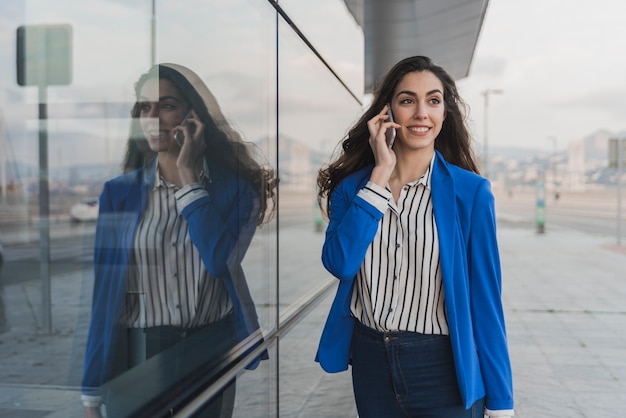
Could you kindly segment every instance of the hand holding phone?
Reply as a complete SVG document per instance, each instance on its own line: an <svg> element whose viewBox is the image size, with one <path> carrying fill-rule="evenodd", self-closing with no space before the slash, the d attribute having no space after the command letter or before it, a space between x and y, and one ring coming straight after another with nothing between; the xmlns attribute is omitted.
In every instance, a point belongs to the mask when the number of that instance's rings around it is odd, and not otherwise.
<svg viewBox="0 0 626 418"><path fill-rule="evenodd" d="M390 127L385 131L386 139L387 144L390 149L393 145L395 140L396 134L396 129L392 127ZM389 102L387 105L387 114L389 117L388 121L391 122L395 122L391 111L391 105Z"/></svg>
<svg viewBox="0 0 626 418"><path fill-rule="evenodd" d="M174 134L173 138L181 148L182 148L184 141L184 134L182 130L177 130ZM188 120L192 115L192 109L190 109L185 115L182 121L179 126L182 127L186 125Z"/></svg>

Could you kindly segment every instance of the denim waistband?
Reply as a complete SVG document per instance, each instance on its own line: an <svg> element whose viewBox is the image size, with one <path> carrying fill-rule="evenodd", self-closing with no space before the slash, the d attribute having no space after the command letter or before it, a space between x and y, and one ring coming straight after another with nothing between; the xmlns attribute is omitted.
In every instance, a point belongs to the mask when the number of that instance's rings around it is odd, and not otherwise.
<svg viewBox="0 0 626 418"><path fill-rule="evenodd" d="M449 340L449 335L441 334L426 334L408 331L379 331L368 326L355 319L355 332L358 332L361 336L372 340L389 343L390 342L400 342L404 343L409 342L419 342L442 341Z"/></svg>

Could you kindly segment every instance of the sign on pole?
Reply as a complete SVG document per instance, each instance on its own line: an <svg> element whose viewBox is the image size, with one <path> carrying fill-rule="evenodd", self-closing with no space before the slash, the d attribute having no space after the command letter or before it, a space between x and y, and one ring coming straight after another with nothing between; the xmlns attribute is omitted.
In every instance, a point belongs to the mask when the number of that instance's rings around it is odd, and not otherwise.
<svg viewBox="0 0 626 418"><path fill-rule="evenodd" d="M52 332L51 313L50 256L49 211L48 155L47 120L47 87L51 85L67 85L71 83L72 77L72 33L71 26L66 24L57 25L31 25L18 27L16 35L16 55L17 83L21 86L37 86L39 99L39 209L40 249L41 258L40 269L43 326L48 332Z"/></svg>
<svg viewBox="0 0 626 418"><path fill-rule="evenodd" d="M72 76L72 30L70 25L63 24L55 25L38 25L20 26L17 30L16 55L17 75L17 83L21 86L36 86L67 85L71 84Z"/></svg>

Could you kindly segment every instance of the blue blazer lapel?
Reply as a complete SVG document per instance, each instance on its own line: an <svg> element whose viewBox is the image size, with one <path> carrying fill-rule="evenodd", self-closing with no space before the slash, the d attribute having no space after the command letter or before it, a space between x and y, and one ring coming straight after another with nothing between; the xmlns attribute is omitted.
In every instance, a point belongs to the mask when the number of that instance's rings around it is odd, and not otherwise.
<svg viewBox="0 0 626 418"><path fill-rule="evenodd" d="M454 268L457 248L459 231L457 227L458 218L457 214L456 195L454 180L447 163L437 151L431 182L431 191L433 202L433 208L439 242L440 252L440 259L443 276L445 294L447 299L452 294L453 286Z"/></svg>

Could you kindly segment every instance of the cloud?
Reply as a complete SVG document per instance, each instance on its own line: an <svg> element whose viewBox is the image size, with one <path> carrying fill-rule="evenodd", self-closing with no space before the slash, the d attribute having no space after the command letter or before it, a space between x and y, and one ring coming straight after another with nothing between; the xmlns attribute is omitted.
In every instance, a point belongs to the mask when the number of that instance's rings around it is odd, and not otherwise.
<svg viewBox="0 0 626 418"><path fill-rule="evenodd" d="M507 61L504 57L494 56L486 56L474 61L470 70L472 78L476 79L502 77L506 74L507 66Z"/></svg>

